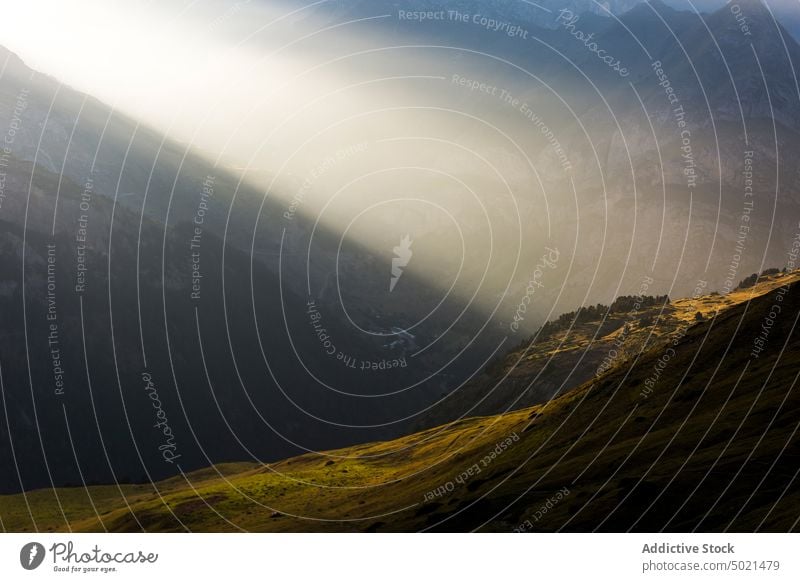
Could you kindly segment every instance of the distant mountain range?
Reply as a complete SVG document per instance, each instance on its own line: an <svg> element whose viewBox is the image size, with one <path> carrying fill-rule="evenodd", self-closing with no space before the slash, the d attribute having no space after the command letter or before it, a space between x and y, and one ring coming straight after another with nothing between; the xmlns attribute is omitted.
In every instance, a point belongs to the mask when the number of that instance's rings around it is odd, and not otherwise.
<svg viewBox="0 0 800 582"><path fill-rule="evenodd" d="M425 11L454 10L473 14L478 13L491 17L533 24L546 28L557 28L556 17L561 10L568 10L576 15L588 13L606 17L623 15L639 5L648 4L659 11L666 7L692 15L697 11L701 14L708 14L730 8L724 0L642 0L608 0L600 2L593 0L543 0L533 1L521 0L508 2L501 0L375 0L354 0L346 2L339 2L332 6L322 6L320 11L332 11L339 16L362 16L367 12ZM792 2L767 2L773 17L797 38L800 33L800 16ZM749 13L756 4L764 6L761 0L744 0L736 3L736 8L742 8L743 19L750 19Z"/></svg>

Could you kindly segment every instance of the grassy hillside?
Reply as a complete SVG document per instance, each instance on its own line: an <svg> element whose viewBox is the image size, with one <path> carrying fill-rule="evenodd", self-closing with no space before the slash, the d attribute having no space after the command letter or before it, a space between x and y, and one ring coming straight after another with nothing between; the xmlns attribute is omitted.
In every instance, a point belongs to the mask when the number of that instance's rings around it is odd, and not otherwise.
<svg viewBox="0 0 800 582"><path fill-rule="evenodd" d="M670 301L668 297L622 297L609 306L598 305L565 314L542 327L538 332L492 362L481 375L458 389L457 393L432 410L421 420L420 429L442 425L454 419L470 416L499 414L543 403L592 379L610 368L653 348L665 346L685 330L686 325L694 323L699 311L704 319L715 313L745 302L789 281L794 280L794 276L763 276L756 287L738 288L728 295L710 294L708 288L699 282L694 297ZM758 277L749 277L745 282L749 285L756 284Z"/></svg>
<svg viewBox="0 0 800 582"><path fill-rule="evenodd" d="M795 328L800 314L800 274L778 275L722 298L714 295L672 302L671 322L681 322L640 353L627 353L611 369L550 402L503 415L468 419L389 442L370 444L324 454L311 454L267 466L241 465L220 466L151 485L41 491L0 498L0 518L6 531L144 531L471 531L623 531L627 530L786 531L796 527L800 512L798 424L800 400L795 386L800 368L800 335Z"/></svg>

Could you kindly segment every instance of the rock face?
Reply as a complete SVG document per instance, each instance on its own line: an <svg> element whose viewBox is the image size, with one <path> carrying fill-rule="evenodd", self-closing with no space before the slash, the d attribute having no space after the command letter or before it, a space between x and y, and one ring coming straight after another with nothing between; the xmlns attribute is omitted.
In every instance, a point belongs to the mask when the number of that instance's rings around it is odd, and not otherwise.
<svg viewBox="0 0 800 582"><path fill-rule="evenodd" d="M173 474L181 467L204 466L211 460L240 457L279 459L307 448L348 443L397 435L403 428L389 422L405 406L407 417L431 397L416 391L392 398L393 406L356 397L383 388L371 375L346 369L339 359L325 355L309 320L305 263L295 260L291 270L278 271L282 211L265 204L261 235L253 239L262 193L238 182L237 176L102 104L26 67L17 57L5 50L0 59L6 66L0 82L0 138L8 149L0 149L0 362L5 412L0 439L0 491L30 490L58 483L145 481ZM322 251L310 270L315 279L330 278L334 259L349 270L362 263L363 250L345 248L339 253L325 232L320 232ZM409 348L402 343L386 347L383 337L368 343L351 337L346 346L349 357L365 362L378 350L390 362L400 361ZM334 287L317 299L329 335L335 337L342 317L329 307L339 302ZM341 377L355 396L342 395L298 378L310 371L322 377ZM299 219L288 244L298 255L313 224ZM387 424L371 430L352 428L371 422L380 426L383 413ZM374 258L376 272L391 267ZM315 430L308 413L323 419ZM292 329L293 337L281 332L282 321Z"/></svg>

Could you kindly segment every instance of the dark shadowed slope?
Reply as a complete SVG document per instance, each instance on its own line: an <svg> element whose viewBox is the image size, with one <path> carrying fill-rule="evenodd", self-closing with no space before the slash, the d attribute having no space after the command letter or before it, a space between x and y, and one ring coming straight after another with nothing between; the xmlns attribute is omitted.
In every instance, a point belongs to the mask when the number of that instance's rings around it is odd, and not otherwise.
<svg viewBox="0 0 800 582"><path fill-rule="evenodd" d="M752 300L709 313L702 308L708 298L699 298L694 311L706 312L704 321L694 321L667 346L657 346L548 404L501 416L475 418L389 442L300 457L267 466L243 465L217 467L151 486L123 487L130 511L113 487L58 491L70 527L76 530L150 531L177 530L339 531L484 530L557 530L786 531L795 528L798 517L798 390L800 336L796 327L800 311L800 274L782 278L782 286L755 286ZM0 514L7 530L67 529L52 492L42 491L0 499Z"/></svg>

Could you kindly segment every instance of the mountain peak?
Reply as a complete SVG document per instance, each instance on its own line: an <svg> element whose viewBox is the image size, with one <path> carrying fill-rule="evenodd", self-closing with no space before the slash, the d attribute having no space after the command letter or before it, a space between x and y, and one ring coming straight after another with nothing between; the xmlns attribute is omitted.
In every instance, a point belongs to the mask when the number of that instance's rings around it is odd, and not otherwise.
<svg viewBox="0 0 800 582"><path fill-rule="evenodd" d="M714 16L732 20L743 33L750 29L751 34L754 27L761 24L769 26L772 31L774 31L774 25L778 22L769 9L761 0L738 0L736 3L726 4L713 13Z"/></svg>
<svg viewBox="0 0 800 582"><path fill-rule="evenodd" d="M725 5L712 14L708 19L708 23L715 36L740 45L755 44L760 57L769 59L773 57L780 58L777 54L773 55L771 47L782 53L786 52L783 45L785 41L791 50L797 49L797 44L793 37L786 31L779 20L762 0L740 0L735 3Z"/></svg>
<svg viewBox="0 0 800 582"><path fill-rule="evenodd" d="M648 0L643 4L648 4L654 9L660 12L664 11L675 12L675 9L671 7L666 4L661 0Z"/></svg>

